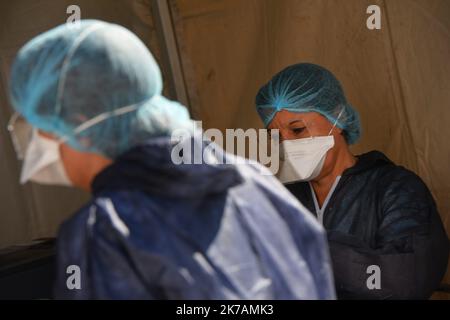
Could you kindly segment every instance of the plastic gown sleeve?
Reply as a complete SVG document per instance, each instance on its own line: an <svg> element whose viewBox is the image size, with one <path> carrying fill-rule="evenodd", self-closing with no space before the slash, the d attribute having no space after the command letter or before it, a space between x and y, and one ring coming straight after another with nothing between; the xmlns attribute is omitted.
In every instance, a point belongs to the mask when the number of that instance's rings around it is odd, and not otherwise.
<svg viewBox="0 0 450 320"><path fill-rule="evenodd" d="M324 299L328 300L336 298L333 278L333 274L327 240L324 229L315 221L307 222L303 220L308 219L314 220L312 214L287 191L283 188L276 196L272 193L268 193L281 215L283 219L287 224L291 230L296 244L309 266L318 292L318 299ZM309 214L299 215L299 210ZM288 201L290 199L293 201Z"/></svg>
<svg viewBox="0 0 450 320"><path fill-rule="evenodd" d="M145 280L138 267L134 265L123 228L118 227L117 222L112 220L112 216L107 207L101 206L96 203L85 208L82 214L62 225L59 232L57 250L57 277L54 289L55 298L60 299L157 299L162 298L157 287L149 287L147 279L151 277L159 277L163 268L161 262L156 256L152 257L152 268L146 269ZM69 266L78 266L80 273L80 286L76 287L75 271L67 272Z"/></svg>
<svg viewBox="0 0 450 320"><path fill-rule="evenodd" d="M314 230L305 227L306 224L302 223L298 218L298 208L292 207L285 210L279 208L282 213L283 217L288 224L292 231L292 233L299 248L306 248L303 252L305 258L308 263L317 289L318 287L318 298L328 300L335 299L335 291L333 283L333 275L327 241L324 230ZM304 206L302 210L307 210Z"/></svg>

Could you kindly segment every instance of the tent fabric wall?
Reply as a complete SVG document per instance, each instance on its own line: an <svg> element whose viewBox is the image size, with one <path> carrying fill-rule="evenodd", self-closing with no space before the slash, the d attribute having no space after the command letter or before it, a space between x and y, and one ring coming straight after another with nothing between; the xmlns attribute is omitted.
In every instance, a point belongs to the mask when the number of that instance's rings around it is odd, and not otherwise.
<svg viewBox="0 0 450 320"><path fill-rule="evenodd" d="M352 148L356 154L375 149L385 152L393 161L418 173L429 186L436 200L448 234L450 233L450 146L448 142L450 115L450 2L446 0L261 0L171 0L174 20L182 52L195 117L203 120L203 128L241 128L262 127L254 108L254 98L257 91L274 73L291 64L301 62L311 62L326 66L340 78L349 100L360 113L363 129L362 140ZM367 7L373 4L380 6L382 19L381 30L370 30L366 27ZM449 271L444 281L450 283Z"/></svg>
<svg viewBox="0 0 450 320"><path fill-rule="evenodd" d="M394 50L395 63L402 100L401 108L411 137L407 145L414 151L415 170L424 180L431 190L437 202L439 212L446 228L447 234L450 234L450 144L448 140L449 135L450 107L450 2L445 0L434 0L432 1L410 1L409 10L405 10L406 1L386 1L386 8L391 26L391 33ZM444 282L450 283L450 262Z"/></svg>
<svg viewBox="0 0 450 320"><path fill-rule="evenodd" d="M21 46L36 35L65 22L69 16L66 12L67 7L74 1L62 0L45 0L37 1L20 0L0 2L0 177L0 200L1 204L0 219L0 247L27 243L34 239L54 236L60 223L77 209L88 199L88 195L82 192L67 188L47 187L31 184L21 186L18 182L21 164L17 161L6 126L8 120L12 113L12 109L8 101L8 80L10 67L16 53ZM86 0L80 0L75 3L81 8L81 18L86 19L92 18L100 19L120 24L134 31L151 49L158 60L159 54L159 48L153 22L150 0L121 0L117 1L103 0L92 1Z"/></svg>

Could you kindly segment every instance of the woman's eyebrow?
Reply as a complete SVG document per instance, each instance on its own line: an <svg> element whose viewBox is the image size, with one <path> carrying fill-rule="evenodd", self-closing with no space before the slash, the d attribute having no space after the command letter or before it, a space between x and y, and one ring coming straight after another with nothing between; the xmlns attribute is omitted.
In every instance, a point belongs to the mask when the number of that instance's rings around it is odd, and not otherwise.
<svg viewBox="0 0 450 320"><path fill-rule="evenodd" d="M290 125L293 124L297 122L302 122L304 125L304 121L301 119L293 119L295 120L291 120L288 124Z"/></svg>

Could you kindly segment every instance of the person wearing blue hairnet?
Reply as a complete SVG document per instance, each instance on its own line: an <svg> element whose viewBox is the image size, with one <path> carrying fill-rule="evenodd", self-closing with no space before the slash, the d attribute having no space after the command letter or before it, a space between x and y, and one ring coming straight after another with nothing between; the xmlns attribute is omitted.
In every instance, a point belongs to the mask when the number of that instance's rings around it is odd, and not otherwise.
<svg viewBox="0 0 450 320"><path fill-rule="evenodd" d="M357 156L353 155L348 146L360 139L361 127L357 111L348 103L340 83L331 72L320 66L309 63L300 63L288 67L278 73L260 89L256 97L257 111L268 130L279 129L281 169L276 174L287 187L317 218L327 231L334 271L335 282L338 298L349 299L388 299L427 298L438 288L446 269L449 249L448 240L431 194L420 178L412 172L395 164L378 150Z"/></svg>
<svg viewBox="0 0 450 320"><path fill-rule="evenodd" d="M20 50L14 63L10 82L11 102L17 112L11 120L9 126L18 155L24 159L21 182L33 181L38 183L79 187L92 192L92 199L61 226L58 236L55 298L71 299L334 299L335 293L325 231L296 199L274 178L264 173L265 168L259 165L175 164L171 155L175 143L171 136L175 130L183 128L192 133L193 123L185 107L162 96L162 81L159 67L145 45L133 34L121 26L94 20L85 20L76 28L63 25L37 36ZM218 146L212 146L209 157L229 157ZM196 144L209 144L193 133L185 139ZM72 276L78 270L79 282Z"/></svg>

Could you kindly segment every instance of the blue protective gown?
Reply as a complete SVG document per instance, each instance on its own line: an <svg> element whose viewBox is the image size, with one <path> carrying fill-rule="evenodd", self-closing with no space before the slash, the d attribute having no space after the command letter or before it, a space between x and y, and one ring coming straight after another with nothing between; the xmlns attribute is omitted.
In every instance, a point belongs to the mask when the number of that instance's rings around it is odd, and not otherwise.
<svg viewBox="0 0 450 320"><path fill-rule="evenodd" d="M273 177L260 174L269 171L258 165L174 165L170 158L171 144L169 138L155 138L124 153L93 179L93 199L61 226L58 238L58 258L55 297L65 299L334 299L335 295L327 242L324 231L311 214ZM66 269L72 265L79 266L80 276L78 286L72 269Z"/></svg>

